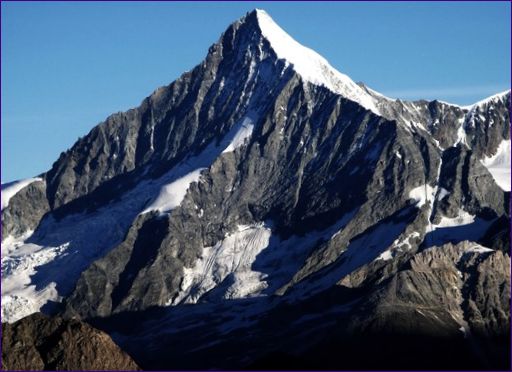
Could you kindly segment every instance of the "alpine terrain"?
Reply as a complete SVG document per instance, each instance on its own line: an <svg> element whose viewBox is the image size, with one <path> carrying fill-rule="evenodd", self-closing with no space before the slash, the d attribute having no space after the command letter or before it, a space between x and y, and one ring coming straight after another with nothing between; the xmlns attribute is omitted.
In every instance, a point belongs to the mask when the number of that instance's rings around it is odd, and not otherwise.
<svg viewBox="0 0 512 372"><path fill-rule="evenodd" d="M80 357L69 342L58 342L58 337L38 329L72 328L75 333L60 339L87 338L99 328L134 360L116 351L108 368L189 369L510 369L510 90L465 107L438 101L406 101L388 98L338 72L321 56L293 40L262 10L254 10L229 26L201 63L169 85L157 89L136 108L112 115L60 155L49 171L34 178L2 185L2 319L4 323L2 360L40 348L39 368L97 368L67 360L61 363L41 352ZM32 337L31 342L13 342L15 328ZM105 347L91 346L88 350L108 350L116 347L109 338ZM17 363L14 368L31 368Z"/></svg>

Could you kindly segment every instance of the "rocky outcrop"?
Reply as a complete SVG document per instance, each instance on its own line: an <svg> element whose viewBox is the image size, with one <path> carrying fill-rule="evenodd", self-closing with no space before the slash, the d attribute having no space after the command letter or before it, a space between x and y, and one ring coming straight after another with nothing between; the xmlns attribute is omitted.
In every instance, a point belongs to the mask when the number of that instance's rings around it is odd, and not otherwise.
<svg viewBox="0 0 512 372"><path fill-rule="evenodd" d="M456 245L448 244L438 247L429 248L413 256L402 269L381 284L373 294L369 296L365 306L371 308L371 315L364 313L356 316L353 325L357 331L370 329L377 334L377 330L393 329L404 334L413 333L437 334L462 332L468 336L473 333L485 337L493 337L502 336L508 332L510 321L510 256L499 251L490 250L472 242L465 241ZM410 324L403 319L412 319Z"/></svg>
<svg viewBox="0 0 512 372"><path fill-rule="evenodd" d="M12 324L2 323L2 370L140 370L134 361L117 346L107 334L77 320L65 320L61 318L49 318L39 313L35 313Z"/></svg>

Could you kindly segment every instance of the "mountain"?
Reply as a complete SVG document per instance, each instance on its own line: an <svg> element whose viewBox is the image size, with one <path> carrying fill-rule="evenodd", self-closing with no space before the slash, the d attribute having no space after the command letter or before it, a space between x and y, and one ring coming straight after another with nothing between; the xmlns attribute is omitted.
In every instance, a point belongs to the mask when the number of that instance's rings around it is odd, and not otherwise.
<svg viewBox="0 0 512 372"><path fill-rule="evenodd" d="M137 108L110 116L58 158L50 170L36 178L2 186L2 321L12 322L37 311L81 319L105 331L144 369L285 368L292 366L333 369L407 368L412 369L510 368L510 90L465 108L439 101L403 101L388 98L336 71L324 58L293 40L264 11L255 10L229 26L217 43L211 46L204 61L169 85L156 90ZM367 358L367 351L376 349L375 358ZM423 357L428 344L429 358Z"/></svg>

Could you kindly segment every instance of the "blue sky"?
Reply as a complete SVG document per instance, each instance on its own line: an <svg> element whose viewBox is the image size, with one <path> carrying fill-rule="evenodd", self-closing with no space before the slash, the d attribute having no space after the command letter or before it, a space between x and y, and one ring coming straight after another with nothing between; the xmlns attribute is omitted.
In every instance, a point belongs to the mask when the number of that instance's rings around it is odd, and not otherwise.
<svg viewBox="0 0 512 372"><path fill-rule="evenodd" d="M323 55L340 71L389 96L406 99L435 98L459 104L469 104L510 87L510 34L511 10L509 2L428 3L376 2L354 3L316 2L247 2L189 3L29 3L23 2L1 3L1 68L2 182L34 176L49 169L60 153L113 112L123 111L136 106L157 87L170 83L183 72L192 68L203 59L209 46L216 41L229 24L254 8L264 8L277 23L298 41Z"/></svg>

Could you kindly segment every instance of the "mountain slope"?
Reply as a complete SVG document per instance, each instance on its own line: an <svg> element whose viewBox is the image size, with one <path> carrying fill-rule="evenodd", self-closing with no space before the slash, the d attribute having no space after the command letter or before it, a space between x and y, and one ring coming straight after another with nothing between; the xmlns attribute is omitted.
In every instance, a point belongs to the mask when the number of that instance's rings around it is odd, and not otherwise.
<svg viewBox="0 0 512 372"><path fill-rule="evenodd" d="M246 360L236 360L233 355L211 354L196 367L189 359L173 360L179 368L208 368L228 357L222 368L244 367L265 359L274 349L261 346L273 337L270 325L289 312L305 318L335 317L341 328L363 329L401 329L391 319L398 314L410 320L409 334L419 335L431 323L412 312L399 313L399 303L437 308L436 337L461 335L460 327L484 340L502 336L509 324L507 292L501 291L508 275L510 185L503 181L509 171L510 90L466 108L435 101L406 102L387 98L335 70L325 59L294 41L264 11L256 10L229 26L202 63L166 87L159 88L136 109L112 115L62 155L42 178L8 194L9 201L2 205L2 319L11 322L40 309L86 319L119 336L119 342L147 364L162 349L181 340L180 352L200 357L221 334L228 340L215 346L229 349L247 326L257 334L257 342L247 346ZM417 261L434 251L434 259L462 268L462 257L475 256L468 281L453 283L467 300L456 302L439 288L450 284L452 271L423 276ZM406 292L402 298L388 295L387 288L412 284L427 295L420 300ZM211 311L220 316L212 325L199 325L203 336L186 336L189 327ZM313 343L304 349L305 356L332 336L319 320ZM284 328L282 337L301 344L304 336ZM469 245L491 250L493 254L465 255ZM122 323L133 318L144 325L127 333ZM497 271L499 278L481 279L474 271ZM348 322L358 312L356 303L369 309L360 320ZM146 356L135 350L140 343L154 344ZM309 304L320 298L326 309L311 309ZM160 329L157 343L148 329ZM390 315L382 310L382 303L391 305ZM166 369L165 358L153 366ZM476 318L493 325L481 327Z"/></svg>

